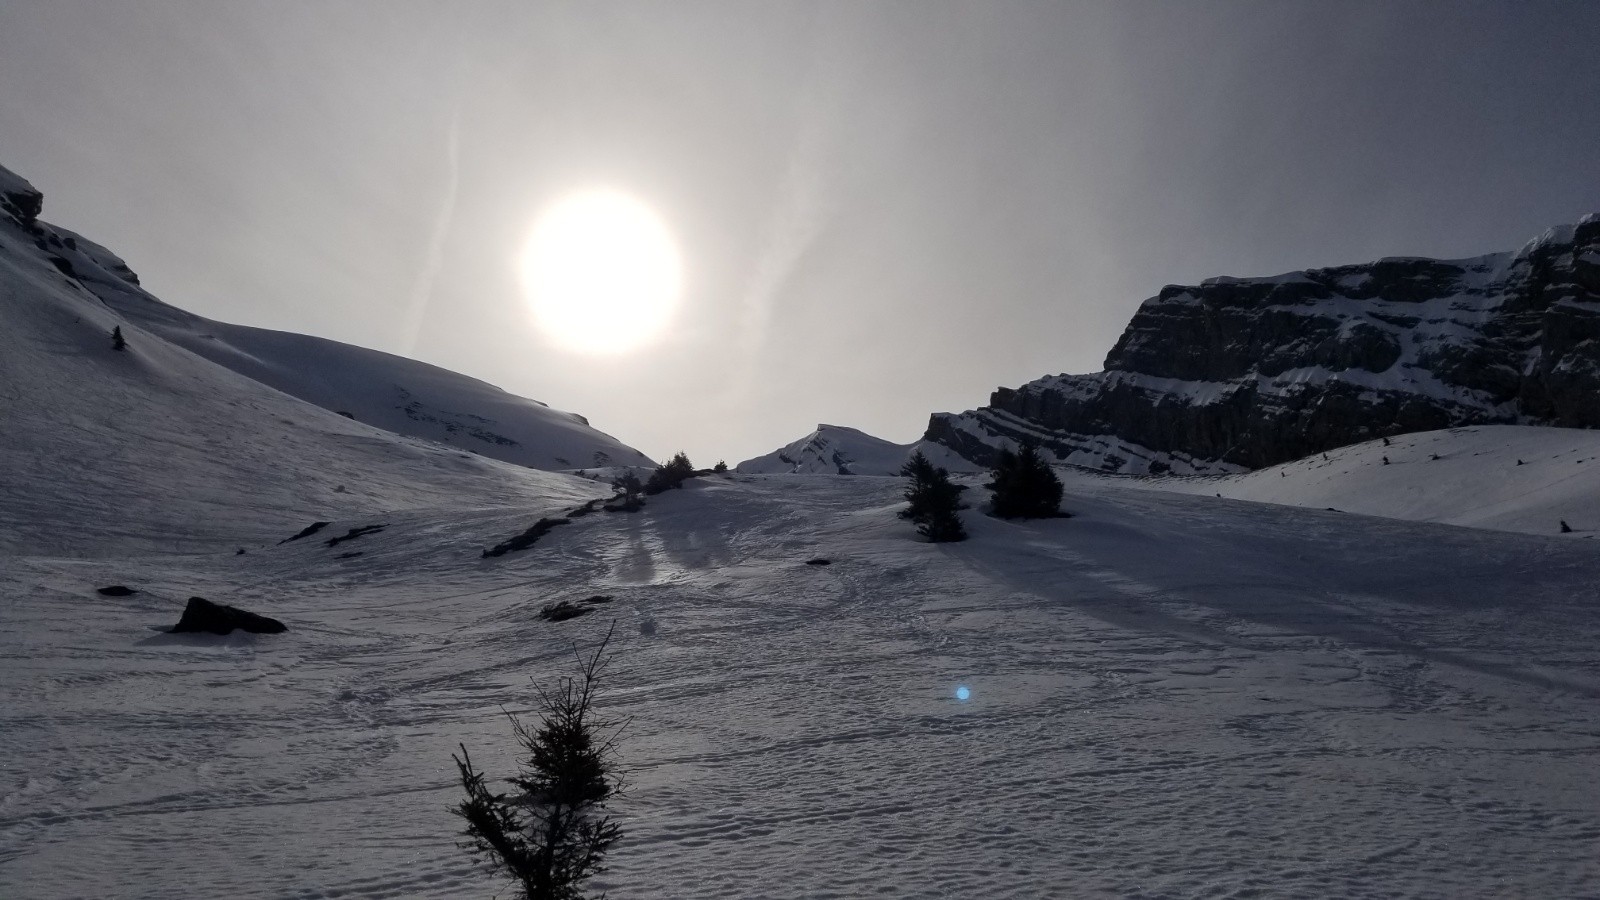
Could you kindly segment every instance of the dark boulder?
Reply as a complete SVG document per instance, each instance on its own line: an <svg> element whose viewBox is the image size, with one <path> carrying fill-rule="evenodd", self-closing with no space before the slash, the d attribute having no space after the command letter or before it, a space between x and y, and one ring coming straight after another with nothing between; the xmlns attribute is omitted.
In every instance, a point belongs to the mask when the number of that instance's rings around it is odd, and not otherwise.
<svg viewBox="0 0 1600 900"><path fill-rule="evenodd" d="M547 621L556 622L564 621L584 615L590 612L592 607L577 604L565 600L547 605L540 610L539 617Z"/></svg>
<svg viewBox="0 0 1600 900"><path fill-rule="evenodd" d="M281 544L298 540L312 535L331 524L329 521L318 521L313 523L294 535L279 542Z"/></svg>
<svg viewBox="0 0 1600 900"><path fill-rule="evenodd" d="M222 635L228 634L237 629L252 633L280 633L286 631L286 626L277 620L230 606L215 603L200 597L191 597L179 622L171 629L172 633L192 633L201 632Z"/></svg>
<svg viewBox="0 0 1600 900"><path fill-rule="evenodd" d="M123 597L135 594L136 590L120 584L118 585L113 585L97 589L97 593L103 596L114 597Z"/></svg>

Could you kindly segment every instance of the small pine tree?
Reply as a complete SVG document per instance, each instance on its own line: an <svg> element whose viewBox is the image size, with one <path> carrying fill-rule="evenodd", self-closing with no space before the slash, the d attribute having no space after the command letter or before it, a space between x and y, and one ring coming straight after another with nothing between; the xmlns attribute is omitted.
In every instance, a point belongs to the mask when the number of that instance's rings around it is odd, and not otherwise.
<svg viewBox="0 0 1600 900"><path fill-rule="evenodd" d="M952 483L946 470L934 467L922 452L918 451L902 467L901 474L911 479L904 495L910 505L898 515L918 523L918 533L932 542L952 542L965 540L967 536L958 514L961 507L959 496L962 488Z"/></svg>
<svg viewBox="0 0 1600 900"><path fill-rule="evenodd" d="M1017 452L1002 450L987 487L994 492L991 513L1000 518L1042 518L1058 516L1063 490L1061 483L1049 465L1031 443L1024 443Z"/></svg>
<svg viewBox="0 0 1600 900"><path fill-rule="evenodd" d="M903 494L909 505L898 513L900 517L916 522L922 521L928 517L931 507L931 496L928 487L935 479L937 470L919 449L902 467L899 474L911 480Z"/></svg>
<svg viewBox="0 0 1600 900"><path fill-rule="evenodd" d="M119 326L114 326L113 331L111 335L113 343L114 350L120 351L124 351L127 345Z"/></svg>
<svg viewBox="0 0 1600 900"><path fill-rule="evenodd" d="M598 718L592 709L606 648L613 633L609 630L604 641L586 660L580 655L578 676L561 678L552 692L539 687L540 723L530 730L515 715L508 713L518 740L528 755L516 777L507 780L521 792L516 798L489 790L486 773L476 770L464 745L455 760L467 798L451 810L466 821L464 848L482 856L491 868L518 882L525 900L582 900L582 881L604 870L604 856L621 835L621 828L605 813L606 803L620 791L622 782L615 766L615 742L622 725Z"/></svg>
<svg viewBox="0 0 1600 900"><path fill-rule="evenodd" d="M695 474L694 468L685 453L679 451L667 463L654 470L642 489L646 495L655 495L674 488L681 488L683 483Z"/></svg>
<svg viewBox="0 0 1600 900"><path fill-rule="evenodd" d="M642 492L644 487L637 476L630 471L612 479L611 484L615 492L612 500L613 504L620 502L616 508L626 511L636 511L643 506Z"/></svg>
<svg viewBox="0 0 1600 900"><path fill-rule="evenodd" d="M712 471L717 474L724 474L728 472L729 468L725 461L719 460L713 467Z"/></svg>

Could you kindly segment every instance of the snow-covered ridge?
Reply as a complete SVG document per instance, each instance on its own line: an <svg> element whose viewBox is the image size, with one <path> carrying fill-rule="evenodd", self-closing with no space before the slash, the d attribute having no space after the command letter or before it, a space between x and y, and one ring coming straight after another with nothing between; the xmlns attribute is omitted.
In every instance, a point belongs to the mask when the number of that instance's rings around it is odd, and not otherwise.
<svg viewBox="0 0 1600 900"><path fill-rule="evenodd" d="M1063 462L1122 473L1217 472L1266 466L1379 436L1475 424L1526 423L1588 428L1600 426L1600 215L1549 231L1517 250L1456 260L1393 257L1366 264L1299 271L1261 278L1212 278L1194 286L1170 286L1142 304L1098 374L1046 376L1015 389L1000 388L982 410L932 416L926 437L981 463L1016 440L1033 439Z"/></svg>
<svg viewBox="0 0 1600 900"><path fill-rule="evenodd" d="M605 492L592 482L491 458L558 467L568 453L582 466L598 451L635 461L643 457L567 415L434 367L327 341L211 323L162 304L138 288L136 277L114 255L81 238L18 213L12 204L0 213L0 554L81 555L235 549L246 543L279 540L313 520L343 521L416 508L562 508ZM477 425L518 441L515 446L492 443L461 431ZM127 349L114 349L112 330L120 329ZM386 403L400 411L385 420ZM318 406L290 392L321 400Z"/></svg>
<svg viewBox="0 0 1600 900"><path fill-rule="evenodd" d="M535 468L556 470L608 465L648 465L652 462L638 451L593 428L583 418L504 391L485 382L418 361L321 338L212 321L168 305L142 289L134 272L112 252L67 230L11 214L10 221L32 246L17 242L9 248L42 259L118 316L131 341L142 346L155 336L277 390L328 410L391 432L443 443L493 458ZM0 179L0 194L20 190L21 180L7 171Z"/></svg>
<svg viewBox="0 0 1600 900"><path fill-rule="evenodd" d="M909 457L920 449L937 465L954 472L976 471L976 466L941 445L928 442L897 444L849 427L821 424L812 433L777 450L739 463L736 472L756 474L897 475Z"/></svg>

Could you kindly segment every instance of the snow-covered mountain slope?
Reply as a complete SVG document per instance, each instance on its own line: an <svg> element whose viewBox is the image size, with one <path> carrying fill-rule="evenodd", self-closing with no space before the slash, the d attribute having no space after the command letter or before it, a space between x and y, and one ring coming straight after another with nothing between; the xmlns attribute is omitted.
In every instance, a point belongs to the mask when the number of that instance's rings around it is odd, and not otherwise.
<svg viewBox="0 0 1600 900"><path fill-rule="evenodd" d="M492 773L509 773L515 748L501 709L528 710L532 687L570 670L573 643L591 647L614 619L619 631L604 712L632 719L619 746L632 786L614 808L627 831L597 887L624 898L1272 896L1584 897L1600 882L1600 753L1593 735L1600 716L1600 560L1591 544L1097 485L1073 492L1070 519L1008 524L967 512L968 543L924 545L896 515L901 479L738 475L695 480L632 515L588 515L521 553L485 561L477 551L534 516L426 511L386 517L389 529L331 549L316 541L250 544L249 553L65 560L5 557L0 572L7 617L0 648L0 897L57 898L464 897L504 890L456 847L456 742ZM191 593L244 606L287 622L284 635L219 639L161 634ZM603 612L556 625L535 615L545 602L607 594ZM123 600L96 596L92 588L116 581L145 591ZM214 521L228 538L246 537L225 507ZM77 523L91 536L128 524L88 518Z"/></svg>
<svg viewBox="0 0 1600 900"><path fill-rule="evenodd" d="M594 483L395 434L298 399L161 337L90 290L127 277L106 254L33 221L26 183L0 178L0 841L0 898L464 897L506 890L459 848L458 781L450 756L463 742L493 776L510 774L516 747L502 711L527 712L539 684L571 672L573 651L618 626L601 712L630 721L618 747L631 786L613 807L626 832L594 887L617 897L1449 896L1585 897L1599 881L1600 555L1572 536L1497 533L1138 488L1130 479L1080 479L1066 501L1073 518L1014 524L964 512L971 541L930 546L899 516L903 478L741 475L699 477L632 514L596 512L549 531L533 548L491 559L481 550L607 491ZM165 633L194 594L283 620L285 634L219 637ZM539 618L545 603L596 597L595 613L559 624ZM314 537L282 542L316 518L332 524ZM1577 456L1541 465L1600 465L1576 444ZM137 589L130 597L99 595L111 583Z"/></svg>
<svg viewBox="0 0 1600 900"><path fill-rule="evenodd" d="M849 427L820 424L811 434L768 454L739 463L735 471L751 474L897 475L911 454L922 450L934 464L953 472L969 472L978 470L976 466L943 446L926 441L909 444L897 444Z"/></svg>
<svg viewBox="0 0 1600 900"><path fill-rule="evenodd" d="M142 297L97 248L18 214L13 204L0 212L0 553L73 554L219 548L288 535L313 519L337 519L420 506L457 508L556 503L592 496L600 491L588 481L533 470L384 430L312 405L197 355L122 315L118 307L156 301ZM112 329L121 328L128 349L113 350ZM121 295L107 287L113 281L128 287ZM610 446L604 436L595 433L594 446Z"/></svg>
<svg viewBox="0 0 1600 900"><path fill-rule="evenodd" d="M1401 258L1259 278L1214 278L1195 286L1169 286L1141 306L1098 374L1051 376L994 393L987 408L932 417L926 436L978 462L988 462L999 447L1020 439L1033 439L1063 462L1126 474L1222 472L1259 468L1381 436L1474 424L1513 423L1600 427L1600 217L1590 216L1575 225L1553 229L1517 251L1459 260Z"/></svg>
<svg viewBox="0 0 1600 900"><path fill-rule="evenodd" d="M74 233L27 218L8 216L16 243L7 242L10 252L36 256L99 300L143 335L129 338L139 347L148 343L150 334L301 400L391 432L451 445L485 456L535 468L557 470L606 465L652 465L642 453L593 428L579 415L554 410L539 402L519 397L476 379L413 360L316 337L215 322L167 305L143 290L131 269L110 251Z"/></svg>
<svg viewBox="0 0 1600 900"><path fill-rule="evenodd" d="M1479 426L1404 435L1353 445L1252 473L1214 478L1154 478L1142 483L1157 489L1350 512L1401 519L1436 522L1538 534L1558 534L1562 520L1573 529L1568 538L1588 538L1600 532L1600 431L1527 426Z"/></svg>

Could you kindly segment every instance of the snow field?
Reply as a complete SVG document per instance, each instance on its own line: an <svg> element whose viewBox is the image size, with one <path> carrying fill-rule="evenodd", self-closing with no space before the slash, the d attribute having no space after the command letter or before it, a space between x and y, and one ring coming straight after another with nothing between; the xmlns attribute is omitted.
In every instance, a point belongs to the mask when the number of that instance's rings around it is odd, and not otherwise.
<svg viewBox="0 0 1600 900"><path fill-rule="evenodd" d="M1560 521L1567 521L1573 530L1568 539L1591 539L1600 529L1600 431L1530 426L1478 426L1402 435L1341 448L1255 472L1218 477L1140 479L1122 482L1163 490L1360 513L1368 515L1540 534L1559 534Z"/></svg>
<svg viewBox="0 0 1600 900"><path fill-rule="evenodd" d="M1600 880L1600 760L1595 557L1589 544L1095 485L1069 492L1070 519L1016 525L966 513L971 542L926 546L897 518L899 479L738 475L697 480L637 513L589 515L502 559L479 560L477 551L568 505L558 496L516 511L400 510L385 530L329 549L316 538L234 554L6 558L0 588L11 602L0 662L0 897L450 897L494 894L498 885L454 846L452 749L462 740L489 771L509 774L514 746L499 709L527 710L530 679L567 673L574 643L592 644L614 618L620 630L605 711L631 719L621 746L633 785L616 807L629 830L601 884L617 897L1586 896ZM284 619L287 635L217 639L159 634L191 592ZM535 616L545 602L600 593L616 598L587 617L553 625ZM91 591L114 581L153 591L117 601Z"/></svg>

